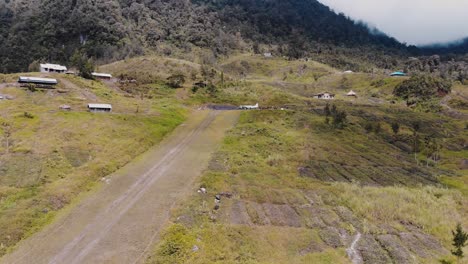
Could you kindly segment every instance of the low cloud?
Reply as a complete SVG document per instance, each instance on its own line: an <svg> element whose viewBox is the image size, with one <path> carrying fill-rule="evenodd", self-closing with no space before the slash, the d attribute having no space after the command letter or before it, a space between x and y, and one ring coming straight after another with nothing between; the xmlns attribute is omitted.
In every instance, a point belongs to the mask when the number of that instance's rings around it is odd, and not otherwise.
<svg viewBox="0 0 468 264"><path fill-rule="evenodd" d="M360 20L373 26L402 42L418 45L424 45L438 43L446 43L468 37L468 1L462 0L318 0L328 6L337 12L341 12L355 20Z"/></svg>

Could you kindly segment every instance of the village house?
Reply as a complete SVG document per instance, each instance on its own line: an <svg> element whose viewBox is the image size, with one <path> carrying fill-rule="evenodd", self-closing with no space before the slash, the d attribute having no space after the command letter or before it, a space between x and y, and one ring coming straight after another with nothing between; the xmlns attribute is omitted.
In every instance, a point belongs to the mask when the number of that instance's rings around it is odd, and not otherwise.
<svg viewBox="0 0 468 264"><path fill-rule="evenodd" d="M323 92L325 93L320 93L313 96L313 98L326 100L330 100L335 98L335 94L332 94L328 92Z"/></svg>
<svg viewBox="0 0 468 264"><path fill-rule="evenodd" d="M357 94L352 90L346 94L347 96L352 97L357 97Z"/></svg>
<svg viewBox="0 0 468 264"><path fill-rule="evenodd" d="M64 73L67 71L67 67L61 65L55 64L51 64L48 63L44 64L40 64L40 72L60 73Z"/></svg>
<svg viewBox="0 0 468 264"><path fill-rule="evenodd" d="M59 108L60 110L67 111L71 111L71 106L67 105L60 105Z"/></svg>
<svg viewBox="0 0 468 264"><path fill-rule="evenodd" d="M112 106L109 104L88 104L88 110L91 112L111 112L112 110Z"/></svg>
<svg viewBox="0 0 468 264"><path fill-rule="evenodd" d="M94 77L97 79L107 80L111 80L112 79L112 75L107 73L101 73L93 72L92 75Z"/></svg>

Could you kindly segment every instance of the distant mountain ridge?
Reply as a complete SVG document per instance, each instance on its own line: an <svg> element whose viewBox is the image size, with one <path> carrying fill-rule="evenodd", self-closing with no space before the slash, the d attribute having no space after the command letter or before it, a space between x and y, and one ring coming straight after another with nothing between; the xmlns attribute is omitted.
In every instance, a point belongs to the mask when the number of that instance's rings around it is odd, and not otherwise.
<svg viewBox="0 0 468 264"><path fill-rule="evenodd" d="M453 54L467 54L468 52L468 37L465 38L458 41L456 41L449 43L442 44L426 45L419 48L426 54L448 54L452 53Z"/></svg>
<svg viewBox="0 0 468 264"><path fill-rule="evenodd" d="M13 72L26 71L33 61L50 61L68 64L72 55L78 50L95 59L110 61L143 54L150 49L168 55L175 49L189 53L194 46L211 50L215 56L227 54L234 50L253 50L261 53L263 48L276 53L294 58L311 57L338 67L345 67L357 69L371 65L383 68L394 68L406 57L423 52L415 47L409 47L388 36L375 33L362 23L353 21L342 14L336 14L329 8L315 0L136 0L107 0L103 1L85 0L12 0L0 2L0 72Z"/></svg>

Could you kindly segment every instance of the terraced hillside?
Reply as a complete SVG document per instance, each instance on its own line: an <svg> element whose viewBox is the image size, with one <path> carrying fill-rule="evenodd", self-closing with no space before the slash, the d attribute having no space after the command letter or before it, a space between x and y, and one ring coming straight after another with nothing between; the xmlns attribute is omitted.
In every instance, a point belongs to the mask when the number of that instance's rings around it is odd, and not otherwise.
<svg viewBox="0 0 468 264"><path fill-rule="evenodd" d="M257 58L249 59L244 58L221 65L226 72L235 65L253 65L250 72L244 71L245 82L253 86L265 86L278 91L295 94L283 110L264 110L244 112L236 128L231 131L199 183L200 190L174 212L172 221L149 263L425 263L438 263L442 259L450 260L451 234L457 223L468 224L468 202L466 188L468 176L466 165L468 131L464 119L450 117L443 113L423 113L412 110L396 101L390 93L401 80L379 75L357 74L345 75L331 71L316 81L303 80L303 90L288 89L298 83L297 79L290 82L286 79L277 85L276 73L289 68L296 69L296 62L265 71L258 68L275 67L269 60ZM325 102L308 98L304 91L317 90L346 91L338 86L344 76L353 88L365 94L357 99L342 97L329 103L347 114L347 122L343 129L334 128L332 121L326 123ZM438 160L427 159L429 140L437 142ZM466 87L456 87L453 96L460 97ZM395 122L400 126L395 133L392 126ZM262 77L259 71L269 73Z"/></svg>

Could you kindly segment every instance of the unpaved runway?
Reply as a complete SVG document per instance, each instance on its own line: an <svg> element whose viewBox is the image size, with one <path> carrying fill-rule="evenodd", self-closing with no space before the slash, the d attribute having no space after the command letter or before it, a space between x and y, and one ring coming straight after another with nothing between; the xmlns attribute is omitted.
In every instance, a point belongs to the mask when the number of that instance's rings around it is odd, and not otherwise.
<svg viewBox="0 0 468 264"><path fill-rule="evenodd" d="M86 198L78 205L42 231L23 241L15 251L2 259L1 263L20 263L31 264L52 263L56 264L101 263L141 263L152 249L161 229L168 219L172 206L197 188L192 183L207 165L211 155L222 140L225 132L234 125L238 117L238 111L225 112L217 111L198 111L184 124L158 146L111 176L101 189Z"/></svg>

